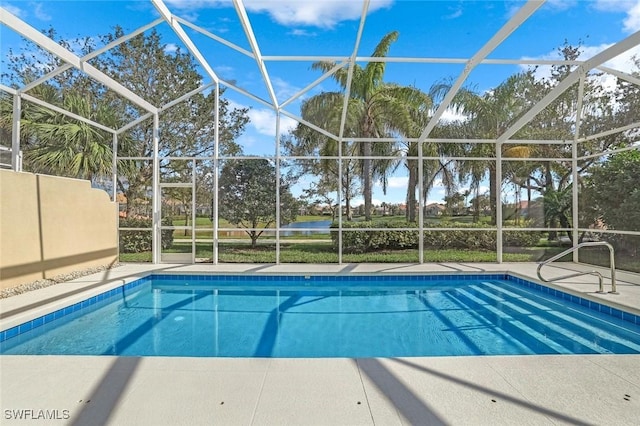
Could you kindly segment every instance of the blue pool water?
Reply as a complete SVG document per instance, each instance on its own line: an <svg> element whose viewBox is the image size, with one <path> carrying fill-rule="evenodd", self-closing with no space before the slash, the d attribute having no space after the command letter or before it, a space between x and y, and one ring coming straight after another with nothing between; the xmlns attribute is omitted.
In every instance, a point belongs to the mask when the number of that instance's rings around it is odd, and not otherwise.
<svg viewBox="0 0 640 426"><path fill-rule="evenodd" d="M342 276L337 277L175 276L164 275L141 280L61 311L1 333L0 354L40 354L227 357L368 357L551 354L640 353L640 325L636 316L553 290L539 291L544 287L508 276L445 277L421 276L380 277Z"/></svg>

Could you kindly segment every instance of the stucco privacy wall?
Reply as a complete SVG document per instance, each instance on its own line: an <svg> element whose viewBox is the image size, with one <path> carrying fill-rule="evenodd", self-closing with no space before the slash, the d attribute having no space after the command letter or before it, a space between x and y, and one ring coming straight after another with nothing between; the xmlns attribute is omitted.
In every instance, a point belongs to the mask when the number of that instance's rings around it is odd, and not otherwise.
<svg viewBox="0 0 640 426"><path fill-rule="evenodd" d="M35 280L52 277L78 270L112 264L117 260L117 204L110 201L106 192L91 188L89 181L0 170L0 288L4 289Z"/></svg>

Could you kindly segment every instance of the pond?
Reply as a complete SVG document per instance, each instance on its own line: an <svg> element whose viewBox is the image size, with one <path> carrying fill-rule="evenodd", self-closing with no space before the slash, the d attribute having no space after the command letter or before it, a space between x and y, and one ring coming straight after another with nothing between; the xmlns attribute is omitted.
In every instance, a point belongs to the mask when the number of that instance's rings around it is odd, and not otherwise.
<svg viewBox="0 0 640 426"><path fill-rule="evenodd" d="M283 231L281 231L281 236L313 235L318 234L329 234L329 228L332 222L331 220L322 220L318 221L294 222L282 227ZM298 231L294 229L306 229L313 229L313 231Z"/></svg>

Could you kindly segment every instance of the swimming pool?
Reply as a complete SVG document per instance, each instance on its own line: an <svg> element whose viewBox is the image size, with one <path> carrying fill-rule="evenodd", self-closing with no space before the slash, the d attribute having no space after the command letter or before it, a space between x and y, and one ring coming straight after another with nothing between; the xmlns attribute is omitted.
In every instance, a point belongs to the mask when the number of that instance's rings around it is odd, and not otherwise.
<svg viewBox="0 0 640 426"><path fill-rule="evenodd" d="M151 275L0 333L0 354L17 354L233 357L368 357L554 354L640 353L640 319L633 314L508 275L427 275L377 276L355 275L325 276L189 275Z"/></svg>

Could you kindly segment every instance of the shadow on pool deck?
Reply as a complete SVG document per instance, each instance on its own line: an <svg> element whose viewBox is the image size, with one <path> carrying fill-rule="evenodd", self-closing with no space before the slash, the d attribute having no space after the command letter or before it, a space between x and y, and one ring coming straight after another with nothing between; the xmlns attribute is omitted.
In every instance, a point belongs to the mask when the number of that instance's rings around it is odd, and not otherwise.
<svg viewBox="0 0 640 426"><path fill-rule="evenodd" d="M448 424L438 418L434 421L425 421L428 417L435 415L419 400L415 401L415 395L386 368L376 359L358 360L359 367L393 403L411 424ZM583 420L568 416L562 413L533 404L523 399L465 380L455 377L432 368L425 367L401 358L390 358L389 360L415 370L419 373L434 376L463 386L485 394L495 399L500 399L508 402L539 413L562 422L579 425L589 424Z"/></svg>
<svg viewBox="0 0 640 426"><path fill-rule="evenodd" d="M104 375L101 381L96 387L90 397L84 401L84 405L81 411L71 424L74 426L93 425L106 425L110 417L114 412L119 402L125 394L130 381L142 359L137 357L118 357Z"/></svg>

